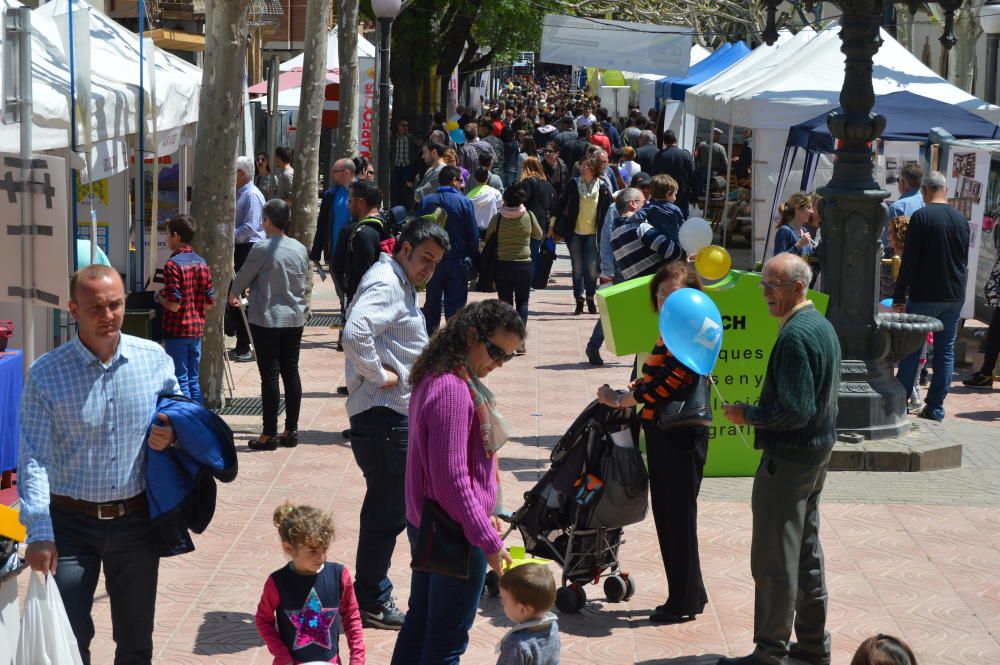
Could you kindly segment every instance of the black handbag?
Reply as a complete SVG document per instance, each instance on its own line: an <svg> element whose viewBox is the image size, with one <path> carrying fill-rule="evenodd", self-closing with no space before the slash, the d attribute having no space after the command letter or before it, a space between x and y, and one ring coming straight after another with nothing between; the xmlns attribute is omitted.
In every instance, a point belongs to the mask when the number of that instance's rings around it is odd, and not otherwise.
<svg viewBox="0 0 1000 665"><path fill-rule="evenodd" d="M707 426L712 423L712 414L710 400L711 395L708 380L705 376L699 375L696 380L685 393L659 406L657 412L657 423L660 430L667 430L680 427Z"/></svg>
<svg viewBox="0 0 1000 665"><path fill-rule="evenodd" d="M416 541L412 551L411 569L415 571L465 579L469 579L472 553L472 547L467 540L460 524L456 522L436 503L425 497L422 508L420 525Z"/></svg>

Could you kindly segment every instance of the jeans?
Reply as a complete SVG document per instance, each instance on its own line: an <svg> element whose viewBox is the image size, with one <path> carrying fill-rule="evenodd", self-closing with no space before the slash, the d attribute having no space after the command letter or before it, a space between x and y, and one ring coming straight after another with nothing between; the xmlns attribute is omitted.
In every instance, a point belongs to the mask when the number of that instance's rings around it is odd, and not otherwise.
<svg viewBox="0 0 1000 665"><path fill-rule="evenodd" d="M395 166L392 168L390 185L390 199L391 206L404 206L408 212L412 209L412 205L408 201L406 182L413 182L414 174L414 167L411 165Z"/></svg>
<svg viewBox="0 0 1000 665"><path fill-rule="evenodd" d="M165 351L174 360L175 374L182 392L188 398L198 403L202 403L202 396L200 388L199 373L201 353L201 338L189 337L187 338L165 338L163 343Z"/></svg>
<svg viewBox="0 0 1000 665"><path fill-rule="evenodd" d="M444 314L446 319L451 317L459 309L466 304L468 297L468 283L461 265L457 259L447 258L439 264L426 288L425 297L425 303L422 309L425 319L428 335L432 335L440 323L442 304L442 294L444 301Z"/></svg>
<svg viewBox="0 0 1000 665"><path fill-rule="evenodd" d="M587 350L599 350L604 343L605 339L605 334L603 330L602 322L599 318L595 323L595 325L592 334L586 346Z"/></svg>
<svg viewBox="0 0 1000 665"><path fill-rule="evenodd" d="M286 407L285 414L285 429L290 432L297 432L302 393L298 364L303 327L267 328L252 324L250 326L256 352L256 360L260 375L263 412L263 435L277 435L277 422L280 393L278 380L280 375L284 387Z"/></svg>
<svg viewBox="0 0 1000 665"><path fill-rule="evenodd" d="M95 633L91 612L102 565L105 578L105 587L110 600L113 635L116 645L114 665L148 665L152 662L154 618L159 560L156 550L148 513L130 514L118 519L101 520L53 503L50 510L59 558L55 579L85 665L91 665L90 645Z"/></svg>
<svg viewBox="0 0 1000 665"><path fill-rule="evenodd" d="M514 307L522 321L526 326L528 315L528 306L531 288L531 262L498 261L494 280L499 299Z"/></svg>
<svg viewBox="0 0 1000 665"><path fill-rule="evenodd" d="M239 353L249 353L250 349L250 338L245 324L238 308L227 304L226 315L235 327L236 335L236 344L233 350ZM240 243L235 245L234 254L234 270L237 272L241 269L249 253L253 246L253 243Z"/></svg>
<svg viewBox="0 0 1000 665"><path fill-rule="evenodd" d="M408 417L385 407L376 407L350 417L351 445L355 459L365 478L366 492L361 509L354 587L359 606L363 611L390 601L393 585L387 576L397 538L405 526L405 474L408 434Z"/></svg>
<svg viewBox="0 0 1000 665"><path fill-rule="evenodd" d="M990 326L989 325L985 347L984 361L980 371L981 374L988 376L994 376L998 357L1000 357L1000 307L996 307L993 311Z"/></svg>
<svg viewBox="0 0 1000 665"><path fill-rule="evenodd" d="M531 259L530 264L530 277L533 282L534 279L535 269L540 252L540 249L542 241L531 238L530 241L530 255ZM543 222L540 218L539 223L543 229L543 234L547 227L547 220Z"/></svg>
<svg viewBox="0 0 1000 665"><path fill-rule="evenodd" d="M819 536L820 516L818 506L833 445L817 450L775 448L765 450L754 479L752 494L752 515L751 570L755 584L754 639L756 646L753 656L769 665L785 665L793 627L799 648L820 658L829 657L831 650L830 634L825 628L828 598L825 582L823 551Z"/></svg>
<svg viewBox="0 0 1000 665"><path fill-rule="evenodd" d="M571 260L573 293L576 300L582 300L585 292L588 299L593 299L597 288L598 268L598 259L597 248L594 235L585 235L575 234L569 239L568 246Z"/></svg>
<svg viewBox="0 0 1000 665"><path fill-rule="evenodd" d="M469 642L469 633L474 621L483 589L487 568L485 555L480 548L473 546L468 580L413 571L411 575L411 590L406 618L395 645L391 665L457 665ZM416 541L418 530L411 525L407 525L407 533L412 547Z"/></svg>
<svg viewBox="0 0 1000 665"><path fill-rule="evenodd" d="M928 415L937 420L943 420L945 413L943 405L951 384L954 364L954 345L963 302L918 302L908 300L905 312L935 317L943 323L943 330L934 333L934 348L932 361L933 377L925 398L925 409ZM916 377L921 350L917 351L899 361L897 378L903 386L905 393L909 395Z"/></svg>

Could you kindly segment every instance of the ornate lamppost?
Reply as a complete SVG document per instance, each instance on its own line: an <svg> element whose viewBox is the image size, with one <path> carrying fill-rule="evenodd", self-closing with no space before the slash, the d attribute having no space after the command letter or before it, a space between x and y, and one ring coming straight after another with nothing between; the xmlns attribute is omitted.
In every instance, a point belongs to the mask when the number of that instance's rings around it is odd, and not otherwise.
<svg viewBox="0 0 1000 665"><path fill-rule="evenodd" d="M882 231L887 220L886 193L875 179L872 145L885 128L885 117L871 114L875 99L872 77L873 57L881 45L880 30L884 4L882 0L839 0L835 3L842 10L840 35L846 60L844 81L840 97L841 111L827 117L831 134L839 140L832 177L827 186L820 189L823 236L822 269L825 287L830 297L827 316L837 331L843 354L837 431L878 439L898 436L909 430L906 408L907 393L894 377L889 357L900 358L920 347L928 332L942 328L937 319L909 314L878 314L877 308ZM957 42L953 29L954 14L961 6L963 0L945 0L938 3L945 12L944 32L939 41L948 50ZM782 0L764 0L768 20L762 36L769 45L778 39L774 15ZM919 3L909 2L912 12Z"/></svg>
<svg viewBox="0 0 1000 665"><path fill-rule="evenodd" d="M390 81L389 70L391 29L393 21L401 11L401 0L372 0L372 7L377 19L379 33L378 38L379 45L377 62L378 90L377 138L376 175L378 185L382 192L383 200L388 202L390 197L391 160Z"/></svg>

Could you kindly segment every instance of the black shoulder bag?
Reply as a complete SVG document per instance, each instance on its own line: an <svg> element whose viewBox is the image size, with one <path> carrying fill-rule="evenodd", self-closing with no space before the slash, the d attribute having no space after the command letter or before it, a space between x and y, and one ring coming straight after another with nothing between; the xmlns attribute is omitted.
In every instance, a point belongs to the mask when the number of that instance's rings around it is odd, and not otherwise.
<svg viewBox="0 0 1000 665"><path fill-rule="evenodd" d="M707 377L699 374L693 384L682 394L659 406L657 410L657 424L662 431L681 427L704 426L710 425L712 421L712 414L710 400L711 395Z"/></svg>
<svg viewBox="0 0 1000 665"><path fill-rule="evenodd" d="M412 551L411 569L415 571L440 575L462 579L468 579L470 574L472 547L466 538L461 525L454 520L436 503L425 496L421 514L421 522L415 544Z"/></svg>

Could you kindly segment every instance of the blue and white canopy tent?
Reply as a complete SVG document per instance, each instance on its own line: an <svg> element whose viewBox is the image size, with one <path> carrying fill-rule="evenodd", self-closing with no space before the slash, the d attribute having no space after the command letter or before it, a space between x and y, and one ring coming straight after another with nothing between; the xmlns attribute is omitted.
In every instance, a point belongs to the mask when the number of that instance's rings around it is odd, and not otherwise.
<svg viewBox="0 0 1000 665"><path fill-rule="evenodd" d="M942 127L958 139L1000 139L1000 126L976 114L948 103L903 90L876 97L873 113L886 117L886 126L880 138L884 141L895 141L927 143L929 130ZM828 115L842 111L838 107L793 126L789 129L787 142L778 178L778 193L784 189L799 151L804 151L800 189L808 192L814 188L816 172L822 155L834 153L836 145L827 125ZM773 221L780 201L776 195L772 205L772 212L764 250L766 255L773 228Z"/></svg>

